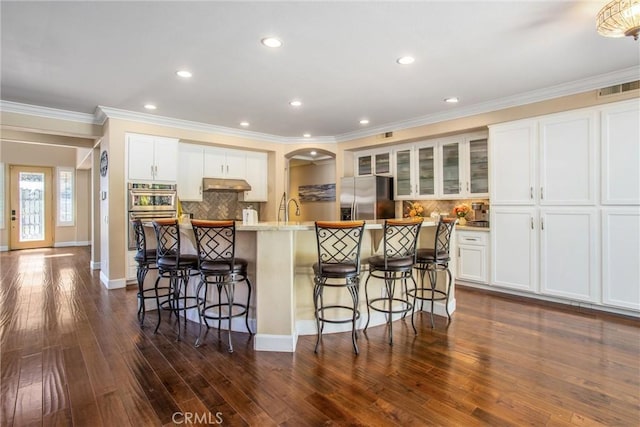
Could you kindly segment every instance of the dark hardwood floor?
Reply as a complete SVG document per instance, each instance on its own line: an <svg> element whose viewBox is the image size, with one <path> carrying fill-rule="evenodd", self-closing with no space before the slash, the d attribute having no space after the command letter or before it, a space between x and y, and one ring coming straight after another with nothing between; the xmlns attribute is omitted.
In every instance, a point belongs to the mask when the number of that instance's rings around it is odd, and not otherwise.
<svg viewBox="0 0 640 427"><path fill-rule="evenodd" d="M226 352L226 336L211 328L202 347L193 348L197 327L190 323L183 342L176 342L173 324L165 315L159 334L153 335L156 313L149 313L143 330L137 325L135 288L107 291L98 280L98 272L90 272L88 248L61 248L0 253L1 399L1 425L6 426L46 425L105 426L205 425L298 426L337 425L406 426L415 425L509 425L640 426L640 323L634 319L573 310L460 289L456 293L458 306L450 325L438 317L435 330L429 327L428 315L417 318L419 333L416 337L407 321L396 321L393 347L388 346L385 326L376 327L359 336L360 356L353 355L349 333L326 335L318 355L313 354L314 336L300 336L296 354L254 352L249 334L233 333L235 353Z"/></svg>

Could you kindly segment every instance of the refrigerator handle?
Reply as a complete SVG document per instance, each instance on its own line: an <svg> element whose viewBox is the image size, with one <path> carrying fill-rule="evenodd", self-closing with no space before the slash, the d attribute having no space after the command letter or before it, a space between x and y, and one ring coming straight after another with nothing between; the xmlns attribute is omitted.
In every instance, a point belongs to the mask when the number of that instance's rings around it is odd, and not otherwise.
<svg viewBox="0 0 640 427"><path fill-rule="evenodd" d="M355 202L355 200L352 205L351 214L351 220L356 220L357 210L357 206Z"/></svg>

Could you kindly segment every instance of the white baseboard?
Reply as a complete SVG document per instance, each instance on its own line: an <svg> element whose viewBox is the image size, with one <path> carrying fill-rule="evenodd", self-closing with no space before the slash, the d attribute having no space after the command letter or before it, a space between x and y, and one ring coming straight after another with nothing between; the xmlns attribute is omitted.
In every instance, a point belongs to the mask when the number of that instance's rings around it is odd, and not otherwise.
<svg viewBox="0 0 640 427"><path fill-rule="evenodd" d="M110 290L113 289L125 288L126 286L126 282L125 278L121 279L110 280L102 270L100 273L100 280L105 287Z"/></svg>
<svg viewBox="0 0 640 427"><path fill-rule="evenodd" d="M297 341L297 335L282 335L260 334L256 334L254 338L254 350L259 351L288 352L295 352Z"/></svg>
<svg viewBox="0 0 640 427"><path fill-rule="evenodd" d="M55 242L53 246L57 248L62 247L73 247L84 246L88 246L91 244L90 241L73 241L69 242Z"/></svg>
<svg viewBox="0 0 640 427"><path fill-rule="evenodd" d="M0 252L5 252L9 250L8 246L0 246Z"/></svg>
<svg viewBox="0 0 640 427"><path fill-rule="evenodd" d="M90 269L93 270L97 270L101 269L101 262L97 262L91 261L90 264Z"/></svg>

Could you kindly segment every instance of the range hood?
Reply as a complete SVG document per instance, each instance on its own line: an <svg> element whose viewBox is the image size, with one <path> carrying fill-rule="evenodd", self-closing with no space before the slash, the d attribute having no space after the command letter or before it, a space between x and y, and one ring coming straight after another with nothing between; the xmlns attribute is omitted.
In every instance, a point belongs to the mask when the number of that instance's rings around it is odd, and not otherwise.
<svg viewBox="0 0 640 427"><path fill-rule="evenodd" d="M251 186L246 180L240 179L207 178L203 178L203 191L234 191L238 192L249 191L251 190Z"/></svg>

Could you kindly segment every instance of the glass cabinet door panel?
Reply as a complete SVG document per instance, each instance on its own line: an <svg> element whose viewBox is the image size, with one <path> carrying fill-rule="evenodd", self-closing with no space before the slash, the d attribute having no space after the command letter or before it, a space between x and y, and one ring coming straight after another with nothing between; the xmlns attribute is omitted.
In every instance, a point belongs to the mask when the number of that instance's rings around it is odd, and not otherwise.
<svg viewBox="0 0 640 427"><path fill-rule="evenodd" d="M459 147L459 143L452 143L442 145L442 184L443 194L460 194L460 169L459 165L460 161Z"/></svg>
<svg viewBox="0 0 640 427"><path fill-rule="evenodd" d="M418 171L419 175L418 180L418 190L420 195L435 195L435 169L434 146L429 147L418 148Z"/></svg>
<svg viewBox="0 0 640 427"><path fill-rule="evenodd" d="M487 139L481 139L479 140L474 140L469 142L470 168L470 193L489 193L488 182L488 152Z"/></svg>
<svg viewBox="0 0 640 427"><path fill-rule="evenodd" d="M409 196L412 194L411 187L411 150L408 149L396 152L396 177L395 181L396 189L396 196Z"/></svg>
<svg viewBox="0 0 640 427"><path fill-rule="evenodd" d="M364 156L358 157L358 175L371 175L372 173L372 160L370 155L366 155L368 156Z"/></svg>
<svg viewBox="0 0 640 427"><path fill-rule="evenodd" d="M381 153L375 155L375 174L390 174L390 153Z"/></svg>

